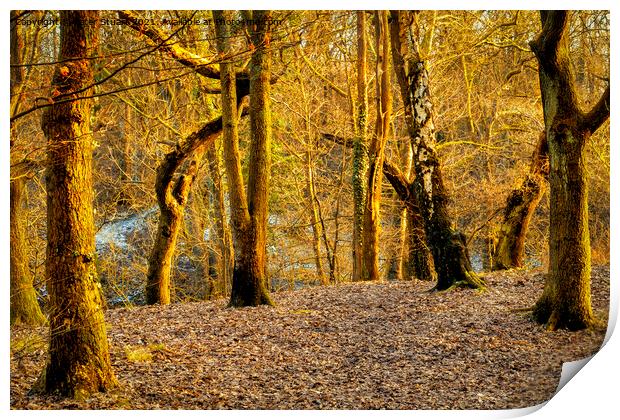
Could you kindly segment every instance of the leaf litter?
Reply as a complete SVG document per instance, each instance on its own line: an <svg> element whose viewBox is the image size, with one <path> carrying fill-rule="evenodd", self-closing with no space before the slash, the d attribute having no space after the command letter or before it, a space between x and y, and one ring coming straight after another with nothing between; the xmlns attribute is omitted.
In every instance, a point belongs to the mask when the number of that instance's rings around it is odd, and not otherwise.
<svg viewBox="0 0 620 420"><path fill-rule="evenodd" d="M46 354L46 329L11 329L11 378L10 401L12 409L504 409L534 406L551 398L558 385L562 363L588 357L600 349L605 333L604 327L578 332L548 332L530 320L521 309L532 306L543 290L544 272L512 270L484 274L489 289L482 294L468 289L428 294L430 284L417 281L349 283L274 293L276 307L228 309L224 300L108 310L106 316L112 365L121 386L82 401L27 395L44 365ZM595 314L606 323L609 304L609 267L597 266L592 272L592 298Z"/></svg>

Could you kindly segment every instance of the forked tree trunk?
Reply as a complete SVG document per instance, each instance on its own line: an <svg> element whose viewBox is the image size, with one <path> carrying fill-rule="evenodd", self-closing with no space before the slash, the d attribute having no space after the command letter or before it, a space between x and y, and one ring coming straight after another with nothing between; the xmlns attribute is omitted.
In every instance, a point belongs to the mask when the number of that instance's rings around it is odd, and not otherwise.
<svg viewBox="0 0 620 420"><path fill-rule="evenodd" d="M10 195L10 325L41 325L45 323L46 319L41 311L36 295L28 265L28 258L23 203L23 197L30 165L22 162L11 166ZM21 31L17 21L18 11L12 10L11 14L10 45L10 74L11 114L15 115L19 110L21 101L20 94L24 77L21 56L23 52L23 41ZM12 123L10 129L10 146L14 145L17 139L16 123Z"/></svg>
<svg viewBox="0 0 620 420"><path fill-rule="evenodd" d="M224 124L223 136L226 172L228 177L235 258L229 306L238 307L242 306L273 305L267 289L266 256L267 199L270 164L271 121L269 96L270 86L270 60L268 51L269 35L265 20L270 17L270 12L246 12L246 20L253 23L248 25L254 49L250 65L250 129L252 138L250 147L248 187L246 196L243 180L238 144L237 99L235 70L233 63L227 60L220 63L220 75L222 87L222 113ZM231 12L214 11L218 52L223 55L230 54L229 27L224 23L231 18Z"/></svg>
<svg viewBox="0 0 620 420"><path fill-rule="evenodd" d="M175 173L175 169L181 165L179 161L186 158L173 152L168 154L158 168L157 172L155 189L160 212L155 241L148 259L148 264L146 288L146 304L169 304L171 300L171 274L178 235L182 226L185 209L191 187L195 178L200 158L196 153L189 163L188 168L174 183L172 179Z"/></svg>
<svg viewBox="0 0 620 420"><path fill-rule="evenodd" d="M222 117L213 120L206 124L200 129L178 143L173 150L165 155L164 159L157 169L155 187L160 214L155 241L148 260L146 291L146 298L147 304L170 304L171 272L178 234L182 224L184 212L190 190L196 175L197 168L206 148L210 148L222 131ZM185 162L189 162L185 171L173 182L175 174Z"/></svg>
<svg viewBox="0 0 620 420"><path fill-rule="evenodd" d="M549 246L550 266L543 293L533 311L534 318L551 330L562 328L577 330L589 327L594 321L591 304L590 289L590 242L588 225L587 174L584 151L589 137L609 118L610 91L608 86L604 94L590 112L586 113L579 109L569 52L568 11L541 11L542 30L538 38L530 44L539 62L539 75L550 162L550 225Z"/></svg>
<svg viewBox="0 0 620 420"><path fill-rule="evenodd" d="M436 290L445 290L455 286L460 286L480 289L484 288L483 282L475 273L472 268L463 234L454 230L452 226L452 218L448 210L449 197L443 182L440 163L435 148L435 129L433 121L433 104L431 99L428 73L424 59L420 56L416 40L412 41L413 49L409 50L404 17L403 12L393 11L391 21L393 61L404 105L405 117L414 154L414 163L415 173L414 190L425 225L426 238L432 253L437 274Z"/></svg>
<svg viewBox="0 0 620 420"><path fill-rule="evenodd" d="M362 237L364 218L364 206L366 194L366 187L368 168L368 152L367 137L368 103L366 75L367 71L366 59L367 55L366 16L366 11L357 11L357 107L354 119L356 127L353 142L352 183L353 195L353 224L352 247L352 260L353 264L352 275L352 281L362 280L363 264L363 256Z"/></svg>
<svg viewBox="0 0 620 420"><path fill-rule="evenodd" d="M406 279L434 280L436 277L432 253L427 245L424 227L424 222L420 213L416 194L414 192L414 186L396 166L386 161L383 166L384 174L406 207L407 223L407 257L404 263L403 271Z"/></svg>
<svg viewBox="0 0 620 420"><path fill-rule="evenodd" d="M91 100L86 99L74 101L74 97L87 97L93 93L91 86L94 81L90 57L96 53L99 17L97 11L60 11L61 43L59 61L52 82L52 88L56 103L45 111L42 118L42 128L48 140L48 164L46 177L47 197L47 239L46 278L50 310L50 342L47 364L33 390L45 393L55 393L76 398L83 398L89 394L106 390L116 383L110 364L102 298L95 265L95 238L93 214L92 135L90 128ZM76 95L71 92L86 89Z"/></svg>
<svg viewBox="0 0 620 420"><path fill-rule="evenodd" d="M389 132L392 107L390 76L389 32L387 11L375 11L376 21L376 35L377 69L376 73L377 81L377 114L375 130L369 149L369 166L368 170L362 232L362 251L363 255L361 280L380 280L379 263L380 204L381 200L383 173L384 150Z"/></svg>
<svg viewBox="0 0 620 420"><path fill-rule="evenodd" d="M525 250L525 241L530 221L533 214L545 191L547 182L549 165L548 160L548 148L545 134L543 133L533 154L529 173L518 188L512 190L507 199L503 220L498 232L492 260L492 270L501 270L524 266Z"/></svg>

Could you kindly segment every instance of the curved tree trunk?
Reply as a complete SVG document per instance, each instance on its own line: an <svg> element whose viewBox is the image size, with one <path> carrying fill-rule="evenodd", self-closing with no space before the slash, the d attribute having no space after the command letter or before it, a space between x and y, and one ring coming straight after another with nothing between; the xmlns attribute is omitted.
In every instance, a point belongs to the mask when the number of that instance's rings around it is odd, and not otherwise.
<svg viewBox="0 0 620 420"><path fill-rule="evenodd" d="M482 280L476 275L471 266L464 236L452 228L452 219L448 210L448 195L443 181L439 159L435 150L435 130L433 120L433 105L430 94L429 77L425 62L419 53L417 43L413 42L413 50L409 51L406 33L408 23L403 12L393 11L391 21L393 61L403 100L406 120L414 154L414 165L415 171L414 190L425 225L426 238L432 253L437 274L436 290L445 290L455 286L461 286L480 289L485 287Z"/></svg>
<svg viewBox="0 0 620 420"><path fill-rule="evenodd" d="M104 391L116 384L110 363L103 310L103 303L95 265L95 238L93 214L92 139L90 128L91 100L70 100L76 97L92 95L92 88L85 88L94 82L90 56L96 54L99 16L97 11L60 11L61 47L59 61L52 82L56 103L43 113L42 128L48 140L47 195L47 239L46 278L50 301L50 344L47 365L33 390L46 393L56 392L66 396L82 398L93 392ZM71 92L86 89L77 95Z"/></svg>
<svg viewBox="0 0 620 420"><path fill-rule="evenodd" d="M504 218L499 229L492 260L492 270L500 270L524 266L525 246L525 241L530 221L533 214L544 193L548 176L548 148L545 134L543 133L533 154L529 173L519 188L515 189L509 194L504 212Z"/></svg>
<svg viewBox="0 0 620 420"><path fill-rule="evenodd" d="M590 242L588 225L587 174L584 151L589 137L609 118L610 86L590 112L584 113L579 109L569 53L568 11L541 11L542 30L538 38L530 44L539 62L539 75L550 162L550 225L549 246L550 266L544 290L533 311L534 318L551 330L562 328L576 330L589 327L594 321L591 305L590 290Z"/></svg>
<svg viewBox="0 0 620 420"><path fill-rule="evenodd" d="M171 274L174 254L176 250L176 244L179 232L182 226L184 213L191 187L195 178L202 151L195 151L186 171L173 185L172 179L176 168L180 166L180 161L184 160L186 156L179 156L174 152L167 154L162 164L158 167L155 187L160 213L155 241L148 259L148 264L146 288L146 304L169 304L171 300Z"/></svg>

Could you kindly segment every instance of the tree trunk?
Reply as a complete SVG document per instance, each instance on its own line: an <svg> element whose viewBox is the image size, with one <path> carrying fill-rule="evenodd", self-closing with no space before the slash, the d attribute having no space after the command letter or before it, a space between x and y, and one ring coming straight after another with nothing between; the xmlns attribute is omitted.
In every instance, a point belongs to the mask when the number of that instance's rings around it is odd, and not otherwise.
<svg viewBox="0 0 620 420"><path fill-rule="evenodd" d="M310 152L306 151L306 193L309 204L310 221L313 233L313 249L315 257L315 263L318 277L321 284L324 285L329 284L323 268L322 253L320 243L323 235L322 226L320 222L318 203L314 183L314 173L312 165Z"/></svg>
<svg viewBox="0 0 620 420"><path fill-rule="evenodd" d="M224 148L226 172L228 177L235 256L231 294L229 305L233 307L273 304L267 290L266 259L267 199L270 163L271 122L269 93L270 89L270 58L266 49L269 45L269 33L265 23L271 12L246 12L246 21L254 23L247 25L254 48L250 64L250 129L252 138L250 147L248 188L246 196L243 180L238 144L238 137L236 77L233 62L223 61L220 65L220 75L222 87L222 114L224 122ZM230 36L229 29L225 22L231 18L231 12L214 11L218 52L223 55L230 53L229 40Z"/></svg>
<svg viewBox="0 0 620 420"><path fill-rule="evenodd" d="M28 255L26 251L26 238L22 204L26 178L22 176L10 180L10 297L10 325L42 325L46 323L46 319L40 308L28 266Z"/></svg>
<svg viewBox="0 0 620 420"><path fill-rule="evenodd" d="M352 281L362 280L363 264L363 252L362 241L364 217L364 208L368 167L367 122L368 104L366 76L367 68L366 60L367 52L366 21L365 11L357 11L357 113L354 119L356 124L353 145L352 179L353 199L353 218L352 257L353 266L352 275Z"/></svg>
<svg viewBox="0 0 620 420"><path fill-rule="evenodd" d="M403 272L406 279L418 279L428 281L432 281L436 280L436 273L432 254L427 244L424 228L424 222L416 205L412 203L406 207L406 215L407 219L406 223L407 231L407 258L404 262Z"/></svg>
<svg viewBox="0 0 620 420"><path fill-rule="evenodd" d="M539 75L550 162L550 225L549 246L550 266L544 290L533 311L534 318L551 330L562 328L577 330L589 327L594 321L591 305L590 290L590 242L588 225L587 174L584 152L588 138L609 118L610 91L608 86L604 94L590 112L584 113L579 108L569 54L568 11L541 11L542 31L538 38L530 44L539 62Z"/></svg>
<svg viewBox="0 0 620 420"><path fill-rule="evenodd" d="M403 206L399 206L392 210L393 213L391 217L391 225L397 228L398 235L397 238L397 244L392 251L389 258L389 264L388 268L387 279L402 280L403 278L404 259L407 237L407 229L406 208Z"/></svg>
<svg viewBox="0 0 620 420"><path fill-rule="evenodd" d="M217 283L216 292L218 296L229 296L232 280L232 275L234 264L234 252L229 224L225 206L224 190L222 181L220 155L217 148L209 148L207 154L209 165L209 169L212 182L212 189L211 193L214 202L213 211L215 221L216 233L216 241L219 249L217 261Z"/></svg>
<svg viewBox="0 0 620 420"><path fill-rule="evenodd" d="M23 162L11 166L10 195L10 324L41 325L47 322L39 306L28 266L28 256L26 240L25 223L23 216L23 198L28 172L27 163L25 171ZM10 62L11 66L10 73L11 114L15 115L19 110L21 101L20 94L24 77L24 68L20 66L22 62L23 40L17 22L18 11L10 11L11 17ZM11 147L15 144L17 137L16 123L12 123L10 129L10 143Z"/></svg>
<svg viewBox="0 0 620 420"><path fill-rule="evenodd" d="M504 212L504 218L498 233L493 255L492 270L501 270L524 266L525 246L525 241L530 220L545 191L548 174L548 150L546 137L543 133L533 154L529 173L521 185L509 194Z"/></svg>
<svg viewBox="0 0 620 420"><path fill-rule="evenodd" d="M433 280L437 277L434 268L433 257L431 252L427 245L424 227L424 221L420 213L416 194L414 192L414 184L405 177L396 166L386 161L383 166L383 170L386 177L404 204L407 212L407 259L404 270L407 279L417 278L423 280Z"/></svg>
<svg viewBox="0 0 620 420"><path fill-rule="evenodd" d="M178 235L182 226L184 213L191 187L195 178L200 160L201 151L196 151L190 161L187 169L184 174L179 177L173 187L172 180L176 168L180 166L179 160L184 160L185 156L179 156L174 152L168 154L158 168L155 187L160 213L155 241L148 260L148 264L146 288L146 303L150 305L155 304L171 304L171 274Z"/></svg>
<svg viewBox="0 0 620 420"><path fill-rule="evenodd" d="M362 280L380 280L379 263L380 204L382 188L384 152L385 146L389 132L392 106L390 79L389 39L387 11L377 11L376 16L376 30L377 72L376 76L377 84L377 114L375 132L369 150L369 168L368 172L362 232L363 259L362 264Z"/></svg>
<svg viewBox="0 0 620 420"><path fill-rule="evenodd" d="M412 43L413 49L409 51L403 12L393 11L391 21L393 61L403 100L406 120L414 154L415 181L414 188L421 214L424 220L426 237L433 256L437 277L436 290L445 290L455 286L460 286L480 289L484 288L483 282L472 269L464 236L452 228L452 218L448 210L449 196L444 186L439 159L435 150L435 129L433 121L433 105L430 94L429 77L425 60L420 55L416 40Z"/></svg>
<svg viewBox="0 0 620 420"><path fill-rule="evenodd" d="M97 277L95 262L95 238L93 214L92 154L93 146L90 128L91 100L71 100L92 94L92 88L85 88L94 82L90 56L96 52L99 16L97 11L61 11L61 50L52 85L56 103L45 111L42 118L42 128L48 140L48 164L46 177L47 197L47 240L46 279L50 300L50 343L47 364L33 390L45 393L57 392L68 397L83 398L94 392L104 391L116 384L110 363L101 292ZM86 89L77 95L71 92Z"/></svg>

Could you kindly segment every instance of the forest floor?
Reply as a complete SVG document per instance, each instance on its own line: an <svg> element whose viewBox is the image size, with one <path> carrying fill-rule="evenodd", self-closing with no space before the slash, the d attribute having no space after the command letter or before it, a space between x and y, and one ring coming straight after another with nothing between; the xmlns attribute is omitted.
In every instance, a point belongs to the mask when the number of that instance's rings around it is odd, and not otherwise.
<svg viewBox="0 0 620 420"><path fill-rule="evenodd" d="M46 352L46 328L11 330L11 407L15 409L375 409L502 409L532 406L550 399L558 385L562 363L587 357L600 349L605 333L604 328L573 333L565 331L547 332L516 310L533 305L542 290L543 272L515 270L485 274L488 290L482 294L469 290L427 293L432 284L417 282L385 282L351 283L272 294L278 306L227 310L224 300L178 304L162 307L139 307L108 310L106 316L112 363L121 387L83 401L75 401L26 395L44 364ZM592 299L596 315L607 321L609 299L609 267L600 265L592 270Z"/></svg>

